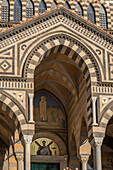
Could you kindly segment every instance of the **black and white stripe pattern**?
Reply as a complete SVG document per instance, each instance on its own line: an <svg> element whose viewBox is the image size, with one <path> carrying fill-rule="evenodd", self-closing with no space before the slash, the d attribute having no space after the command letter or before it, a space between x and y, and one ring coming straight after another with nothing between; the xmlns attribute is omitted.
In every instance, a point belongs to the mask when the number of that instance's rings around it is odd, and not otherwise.
<svg viewBox="0 0 113 170"><path fill-rule="evenodd" d="M27 78L32 78L33 80L34 74L34 70L39 63L40 63L43 58L48 56L51 54L56 53L60 53L65 55L69 57L70 58L72 58L80 69L83 74L86 81L87 87L87 106L88 120L89 130L92 123L91 120L91 83L93 82L97 83L97 77L96 72L91 60L88 56L88 54L86 48L84 50L79 47L81 47L79 43L71 43L73 42L69 39L59 38L57 36L57 38L58 39L54 38L50 40L45 42L47 43L42 42L43 46L39 45L34 49L33 48L32 52L29 57L30 60L28 61L27 59L26 67L26 71L25 69L24 76L25 74Z"/></svg>
<svg viewBox="0 0 113 170"><path fill-rule="evenodd" d="M13 120L15 127L17 127L19 134L21 140L22 138L22 136L28 132L27 125L28 123L24 115L20 109L15 103L15 102L10 99L10 98L5 95L1 93L0 94L0 102L1 110L4 112ZM31 129L28 130L34 131L34 128L33 130ZM30 133L32 133L31 131Z"/></svg>
<svg viewBox="0 0 113 170"><path fill-rule="evenodd" d="M92 2L92 6L94 7L95 13L95 17L97 18L95 18L97 26L100 26L99 17L99 9L102 4L104 6L107 13L107 17L108 29L111 30L112 28L113 15L112 13L113 9L112 6L113 6L111 2L110 3L109 7L106 2L102 3L100 2L96 3ZM89 2L85 2L85 3L81 0L79 1L77 1L81 4L83 11L83 15L86 20L87 18L87 9L89 5ZM21 0L22 6L22 21L26 21L26 8L27 0L23 0L22 2ZM14 2L16 1L12 0L10 2L10 21L14 21ZM39 4L41 0L36 1L34 0L33 0L34 8L34 15L37 16L38 14L38 10ZM75 12L75 7L77 3L76 1L70 1L68 2L73 12ZM53 2L53 0L47 1L49 0L45 0L46 6L47 6L47 10L50 10L51 6ZM58 0L56 1L57 5L62 6L65 4L65 0L62 1ZM0 17L1 15L1 5L2 1L0 1Z"/></svg>

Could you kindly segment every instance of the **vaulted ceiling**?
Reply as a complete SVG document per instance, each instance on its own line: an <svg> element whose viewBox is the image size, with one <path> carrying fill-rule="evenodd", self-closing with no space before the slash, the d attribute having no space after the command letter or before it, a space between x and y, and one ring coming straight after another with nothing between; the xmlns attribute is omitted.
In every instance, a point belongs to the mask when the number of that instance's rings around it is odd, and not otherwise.
<svg viewBox="0 0 113 170"><path fill-rule="evenodd" d="M36 92L43 89L47 90L52 93L61 101L65 108L66 108L68 101L68 96L71 95L74 97L77 95L78 95L79 79L82 75L79 69L76 65L74 61L68 57L59 53L55 54L53 54L48 57L43 59L42 61L37 67L35 71L35 78L34 76L35 82L35 92Z"/></svg>

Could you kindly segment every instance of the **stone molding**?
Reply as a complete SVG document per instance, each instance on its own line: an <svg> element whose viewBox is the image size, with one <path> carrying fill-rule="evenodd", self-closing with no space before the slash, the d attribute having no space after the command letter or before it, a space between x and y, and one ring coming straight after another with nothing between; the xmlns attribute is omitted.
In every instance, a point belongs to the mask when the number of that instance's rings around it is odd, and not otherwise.
<svg viewBox="0 0 113 170"><path fill-rule="evenodd" d="M102 29L91 23L81 17L80 17L70 10L68 10L63 7L59 7L54 9L54 14L52 10L43 14L38 17L33 19L28 22L22 23L4 32L0 35L0 40L2 40L0 44L0 50L1 48L16 42L22 39L38 32L43 29L52 26L50 25L55 25L55 23L59 23L60 22L70 26L72 28L76 30L80 33L85 35L97 43L112 51L113 51L113 45L112 47L113 38L112 36ZM9 39L7 38L8 36L9 38ZM51 16L52 14L52 18Z"/></svg>
<svg viewBox="0 0 113 170"><path fill-rule="evenodd" d="M97 137L95 137L91 142L92 149L93 148L97 146L100 146L101 147L103 142L103 138Z"/></svg>
<svg viewBox="0 0 113 170"><path fill-rule="evenodd" d="M32 140L33 136L31 135L23 135L23 137L25 144L31 144L32 142Z"/></svg>

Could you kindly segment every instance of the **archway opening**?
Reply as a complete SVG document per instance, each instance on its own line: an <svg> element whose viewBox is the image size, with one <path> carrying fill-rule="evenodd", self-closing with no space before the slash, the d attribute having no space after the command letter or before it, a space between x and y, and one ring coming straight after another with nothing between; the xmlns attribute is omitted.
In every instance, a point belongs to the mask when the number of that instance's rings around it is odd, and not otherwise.
<svg viewBox="0 0 113 170"><path fill-rule="evenodd" d="M11 170L12 166L11 163L13 159L14 164L15 162L15 168L17 164L15 154L14 148L14 144L15 136L14 136L16 128L17 128L14 123L13 119L10 118L6 112L2 110L3 107L1 107L0 112L0 169L7 169L8 166ZM5 104L3 104L4 106L5 108ZM2 104L0 105L2 106ZM8 107L7 108L8 110Z"/></svg>
<svg viewBox="0 0 113 170"><path fill-rule="evenodd" d="M103 170L108 170L106 169L112 170L113 168L113 116L112 116L107 125L106 130L105 137L103 141L102 148L102 164Z"/></svg>
<svg viewBox="0 0 113 170"><path fill-rule="evenodd" d="M69 148L74 147L74 142L69 142L73 129L74 127L78 133L76 133L77 142L80 143L80 131L81 117L85 117L87 121L87 88L86 81L82 72L76 63L71 59L65 55L60 53L56 53L44 58L38 66L36 67L34 75L34 90L35 94L34 99L34 109L35 131L35 137L40 132L44 133L45 131L45 136L42 138L48 138L47 133L51 133L55 134L60 138L63 143L62 147L66 147L66 151L65 156L62 152L62 148L60 148L59 155L59 159L56 154L56 159L63 160L62 155L64 158L67 154L68 157L65 164L63 164L63 161L59 161L60 167L64 168L67 166L73 165L69 163ZM47 141L43 140L38 146L38 151L42 146L42 148L47 147ZM80 162L77 157L78 152L73 158L79 162L73 167L79 166ZM55 141L51 134L49 139ZM43 153L43 157L46 161L45 154ZM32 164L35 160L32 159ZM50 153L48 156L52 156ZM58 141L55 143L58 144ZM72 159L72 153L71 156ZM44 146L43 144L44 141Z"/></svg>

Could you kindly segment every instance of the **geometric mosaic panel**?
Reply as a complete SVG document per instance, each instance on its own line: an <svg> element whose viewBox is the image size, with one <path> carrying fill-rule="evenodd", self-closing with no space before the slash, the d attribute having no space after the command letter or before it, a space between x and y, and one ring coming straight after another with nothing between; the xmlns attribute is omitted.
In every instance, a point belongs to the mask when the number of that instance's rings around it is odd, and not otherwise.
<svg viewBox="0 0 113 170"><path fill-rule="evenodd" d="M4 72L8 70L11 66L9 62L5 60L4 60L0 63L0 67Z"/></svg>
<svg viewBox="0 0 113 170"><path fill-rule="evenodd" d="M13 58L0 57L0 73L5 74L10 74L8 75L12 74L10 75L14 74L14 58L12 59Z"/></svg>

